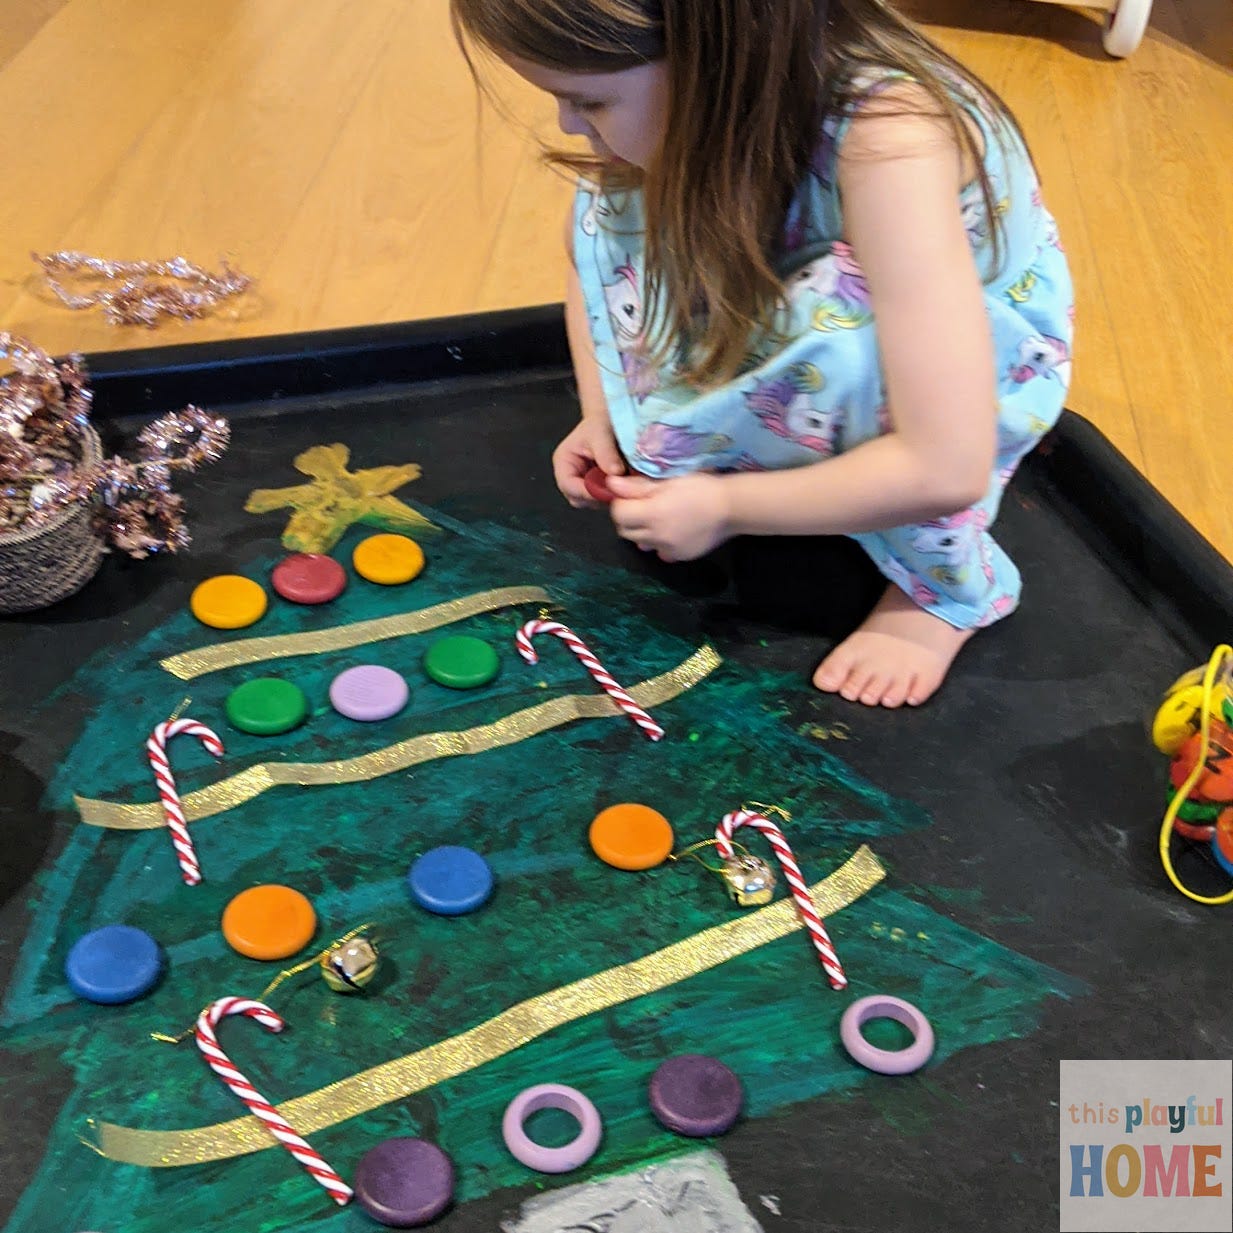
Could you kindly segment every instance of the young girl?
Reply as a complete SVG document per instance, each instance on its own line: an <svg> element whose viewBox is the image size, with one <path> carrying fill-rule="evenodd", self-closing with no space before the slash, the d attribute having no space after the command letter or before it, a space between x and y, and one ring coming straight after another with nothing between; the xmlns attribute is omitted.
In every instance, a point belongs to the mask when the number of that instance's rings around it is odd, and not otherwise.
<svg viewBox="0 0 1233 1233"><path fill-rule="evenodd" d="M456 31L556 98L562 131L588 140L594 157L554 156L584 176L567 228L573 259L565 310L583 417L554 453L555 480L573 506L592 504L582 477L596 463L607 475L617 533L669 562L697 558L731 536L848 535L858 542L886 578L886 590L866 621L817 666L815 686L870 705L920 704L936 690L966 639L1016 607L1021 584L1016 568L989 533L1004 487L1022 459L1061 413L1069 375L1073 309L1069 273L1023 140L1002 102L879 0L451 0Z"/></svg>

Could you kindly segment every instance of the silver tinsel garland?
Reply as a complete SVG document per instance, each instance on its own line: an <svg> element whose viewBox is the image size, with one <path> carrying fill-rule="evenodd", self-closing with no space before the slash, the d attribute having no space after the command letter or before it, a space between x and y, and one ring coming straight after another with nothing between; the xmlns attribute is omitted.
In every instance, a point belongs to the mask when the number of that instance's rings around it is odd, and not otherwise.
<svg viewBox="0 0 1233 1233"><path fill-rule="evenodd" d="M171 490L173 476L217 460L229 445L229 422L192 405L159 418L145 427L137 438L137 458L113 457L93 466L84 463L81 440L89 419L92 397L80 356L57 361L27 340L0 330L0 492L0 532L36 530L68 506L98 498L98 530L111 545L138 559L160 551L176 551L189 545L181 497Z"/></svg>

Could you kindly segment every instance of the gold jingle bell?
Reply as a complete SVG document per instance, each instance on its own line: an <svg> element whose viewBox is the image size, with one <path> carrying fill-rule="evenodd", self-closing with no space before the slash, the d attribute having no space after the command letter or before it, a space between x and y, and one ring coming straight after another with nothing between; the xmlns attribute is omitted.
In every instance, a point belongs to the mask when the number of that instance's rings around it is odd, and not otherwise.
<svg viewBox="0 0 1233 1233"><path fill-rule="evenodd" d="M772 900L776 881L775 872L767 862L756 856L747 853L734 855L724 861L722 872L731 898L739 905L744 907L765 905Z"/></svg>
<svg viewBox="0 0 1233 1233"><path fill-rule="evenodd" d="M327 950L320 958L321 975L332 990L345 994L360 991L368 985L376 974L379 964L379 956L375 946L369 939L360 936Z"/></svg>

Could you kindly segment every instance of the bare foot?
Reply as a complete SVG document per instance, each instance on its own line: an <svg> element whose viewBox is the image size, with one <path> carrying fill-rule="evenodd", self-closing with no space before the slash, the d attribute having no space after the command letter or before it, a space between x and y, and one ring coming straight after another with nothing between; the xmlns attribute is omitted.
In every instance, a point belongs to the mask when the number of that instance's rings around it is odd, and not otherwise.
<svg viewBox="0 0 1233 1233"><path fill-rule="evenodd" d="M930 697L941 684L955 656L974 631L958 629L916 605L908 596L892 583L862 625L830 653L816 669L812 682L821 691L838 693L844 698L873 706L898 707L904 704L918 706Z"/></svg>

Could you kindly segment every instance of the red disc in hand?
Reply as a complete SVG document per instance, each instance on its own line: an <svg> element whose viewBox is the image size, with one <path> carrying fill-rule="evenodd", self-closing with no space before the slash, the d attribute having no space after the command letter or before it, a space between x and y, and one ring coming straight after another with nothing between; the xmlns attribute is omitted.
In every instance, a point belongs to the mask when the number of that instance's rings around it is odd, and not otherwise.
<svg viewBox="0 0 1233 1233"><path fill-rule="evenodd" d="M588 493L595 500L607 505L617 498L607 485L607 475L599 466L594 465L583 475L583 481Z"/></svg>

